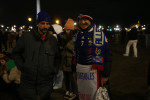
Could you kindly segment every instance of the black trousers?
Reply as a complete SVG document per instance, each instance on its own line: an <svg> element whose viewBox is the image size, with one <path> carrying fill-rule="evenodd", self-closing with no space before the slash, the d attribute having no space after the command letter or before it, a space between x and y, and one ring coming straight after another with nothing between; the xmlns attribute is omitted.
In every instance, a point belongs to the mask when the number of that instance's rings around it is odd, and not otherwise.
<svg viewBox="0 0 150 100"><path fill-rule="evenodd" d="M50 100L50 96L53 90L53 80L49 81L46 83L35 85L37 84L34 85L29 83L23 82L22 81L18 90L19 95L21 100L37 100L38 95L40 98L40 100Z"/></svg>

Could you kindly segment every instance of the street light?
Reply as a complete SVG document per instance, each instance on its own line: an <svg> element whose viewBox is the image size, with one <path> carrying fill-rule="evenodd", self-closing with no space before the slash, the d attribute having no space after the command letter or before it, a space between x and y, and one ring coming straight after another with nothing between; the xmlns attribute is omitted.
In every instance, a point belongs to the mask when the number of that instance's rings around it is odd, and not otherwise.
<svg viewBox="0 0 150 100"><path fill-rule="evenodd" d="M29 16L28 21L31 22L32 20L31 16L30 18Z"/></svg>
<svg viewBox="0 0 150 100"><path fill-rule="evenodd" d="M56 24L59 24L61 22L58 20L56 20Z"/></svg>

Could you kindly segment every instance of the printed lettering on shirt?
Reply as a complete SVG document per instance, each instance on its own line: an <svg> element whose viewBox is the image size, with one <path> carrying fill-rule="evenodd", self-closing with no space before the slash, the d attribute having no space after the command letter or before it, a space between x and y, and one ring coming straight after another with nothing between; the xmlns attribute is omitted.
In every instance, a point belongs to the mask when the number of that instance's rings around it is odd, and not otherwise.
<svg viewBox="0 0 150 100"><path fill-rule="evenodd" d="M97 38L95 40L96 45L97 44L102 44L102 43L101 39Z"/></svg>
<svg viewBox="0 0 150 100"><path fill-rule="evenodd" d="M85 94L78 92L79 96L81 99L82 100L91 100L91 94Z"/></svg>
<svg viewBox="0 0 150 100"><path fill-rule="evenodd" d="M95 76L94 78L94 72L89 73L77 72L77 75L78 79L89 80L94 80Z"/></svg>

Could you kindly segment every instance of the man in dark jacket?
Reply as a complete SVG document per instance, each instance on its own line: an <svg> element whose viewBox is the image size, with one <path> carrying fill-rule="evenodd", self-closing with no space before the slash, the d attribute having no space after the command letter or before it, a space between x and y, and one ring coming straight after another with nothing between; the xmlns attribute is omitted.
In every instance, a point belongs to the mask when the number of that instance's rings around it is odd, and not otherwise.
<svg viewBox="0 0 150 100"><path fill-rule="evenodd" d="M53 79L54 75L58 73L59 56L57 42L56 38L48 33L48 29L50 25L50 19L49 15L45 12L39 12L38 14L37 25L37 29L36 29L29 33L24 33L21 38L18 39L16 46L13 50L12 55L15 62L19 70L21 70L21 81L19 89L19 94L22 100L36 100L38 96L39 98L40 96L40 100L49 100L50 95L53 89Z"/></svg>

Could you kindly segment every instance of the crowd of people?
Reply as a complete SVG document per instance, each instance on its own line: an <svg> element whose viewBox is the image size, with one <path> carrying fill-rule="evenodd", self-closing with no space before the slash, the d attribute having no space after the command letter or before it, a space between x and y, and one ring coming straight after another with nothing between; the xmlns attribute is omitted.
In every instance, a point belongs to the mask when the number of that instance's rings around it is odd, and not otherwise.
<svg viewBox="0 0 150 100"><path fill-rule="evenodd" d="M12 35L4 31L6 30L1 29L0 34L0 84L6 84L14 83L16 87L16 90L20 100L38 100L36 99L45 100L49 100L52 93L54 89L58 89L63 87L63 80L64 82L65 90L64 99L72 100L78 97L79 100L95 100L96 96L97 89L104 86L109 83L109 78L111 71L112 57L111 50L109 46L109 43L111 39L109 35L105 33L105 31L98 30L91 15L84 12L77 17L78 23L78 27L74 27L74 21L72 18L68 18L64 26L56 24L51 24L51 20L47 12L41 11L38 15L36 23L37 25L31 32L21 33L17 39L16 37L16 45L13 47L12 43L13 39L9 39L9 48L13 48L11 54L7 53L7 43L8 37ZM134 57L137 58L137 31L134 26L129 33L129 41L127 44L125 55L124 53L123 56L129 56L129 48L133 43ZM124 30L121 31L122 38L121 39L123 43L125 40L124 38L128 33ZM3 43L4 49L1 48Z"/></svg>

